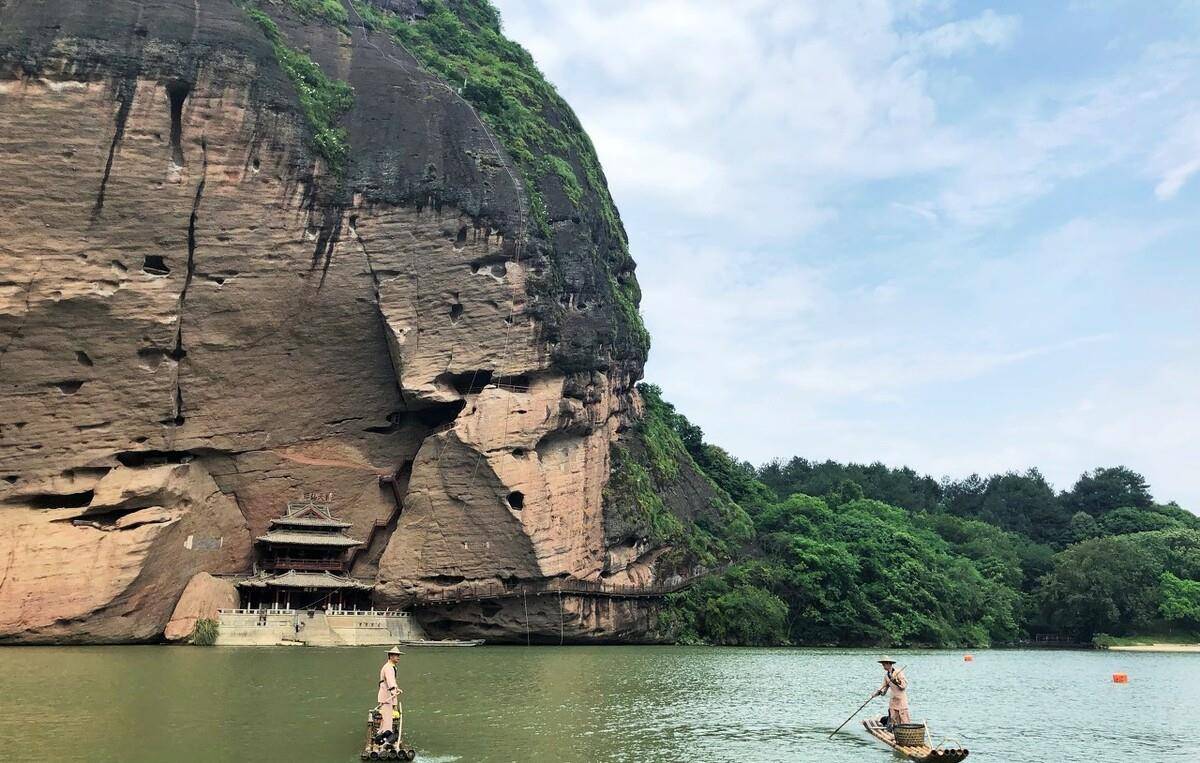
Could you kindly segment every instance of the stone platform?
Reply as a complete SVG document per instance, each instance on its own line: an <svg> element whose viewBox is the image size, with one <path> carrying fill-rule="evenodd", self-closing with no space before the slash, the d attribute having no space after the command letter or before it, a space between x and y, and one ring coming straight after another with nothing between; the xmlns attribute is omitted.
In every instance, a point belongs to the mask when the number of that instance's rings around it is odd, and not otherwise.
<svg viewBox="0 0 1200 763"><path fill-rule="evenodd" d="M219 631L216 646L275 646L279 645L336 646L393 645L402 641L426 640L426 634L408 612L375 610L344 611L266 609L260 610L224 609L218 611Z"/></svg>

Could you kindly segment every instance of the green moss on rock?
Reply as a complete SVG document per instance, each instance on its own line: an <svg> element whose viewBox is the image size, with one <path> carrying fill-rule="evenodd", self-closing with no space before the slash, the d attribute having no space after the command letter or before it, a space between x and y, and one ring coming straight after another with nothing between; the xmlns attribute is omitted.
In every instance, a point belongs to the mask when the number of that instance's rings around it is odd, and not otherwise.
<svg viewBox="0 0 1200 763"><path fill-rule="evenodd" d="M344 30L348 30L349 17L346 9L341 0L284 0L287 6L300 18L305 21L318 20L333 24Z"/></svg>
<svg viewBox="0 0 1200 763"><path fill-rule="evenodd" d="M635 286L628 286L634 266L629 254L627 237L607 187L595 149L572 110L540 72L527 50L502 35L499 14L486 0L421 0L422 16L406 18L364 0L353 0L355 11L369 29L385 32L468 101L501 142L516 168L526 203L523 238L537 237L551 250L557 223L568 218L583 221L598 231L587 238L598 241L595 260L587 266L603 270L607 278L587 279L608 306L615 324L599 342L610 344L617 358L644 361L650 342L636 305L640 296ZM539 297L541 317L553 335L563 316L558 300L570 280L562 257L550 256L548 271L530 287ZM565 371L591 370L597 366L589 356L572 357L568 349L556 356ZM552 200L560 193L570 210L562 210ZM584 341L596 339L597 330L588 330Z"/></svg>
<svg viewBox="0 0 1200 763"><path fill-rule="evenodd" d="M645 405L645 417L611 450L612 472L605 494L606 510L612 512L617 525L623 530L658 544L671 544L674 550L664 560L667 565L682 569L698 564L710 567L717 566L733 558L741 548L753 538L754 530L750 517L723 489L707 477L689 452L677 428L679 420L686 422L661 396L661 391L653 385L643 384L638 387Z"/></svg>
<svg viewBox="0 0 1200 763"><path fill-rule="evenodd" d="M315 152L324 159L331 173L340 176L344 168L349 152L347 131L337 123L354 105L354 91L347 83L327 76L307 54L288 45L287 40L271 17L258 6L247 3L242 7L263 32L272 46L278 63L295 88L300 104L311 132L310 136ZM289 6L311 7L308 11L325 18L322 10L329 2L289 0Z"/></svg>

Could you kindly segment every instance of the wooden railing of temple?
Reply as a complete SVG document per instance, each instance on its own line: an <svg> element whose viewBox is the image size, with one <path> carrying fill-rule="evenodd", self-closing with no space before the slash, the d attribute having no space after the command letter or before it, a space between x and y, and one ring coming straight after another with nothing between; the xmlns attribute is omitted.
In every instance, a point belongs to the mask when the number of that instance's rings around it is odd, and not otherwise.
<svg viewBox="0 0 1200 763"><path fill-rule="evenodd" d="M347 569L345 562L340 559L304 559L282 558L273 558L260 561L259 566L264 569L275 571L282 570L315 571L343 572Z"/></svg>
<svg viewBox="0 0 1200 763"><path fill-rule="evenodd" d="M702 578L721 572L723 568L704 571L666 583L644 586L610 583L603 581L589 581L571 578L555 578L533 582L511 583L496 581L457 584L436 593L426 594L416 600L412 606L426 606L556 594L608 598L657 598L686 589Z"/></svg>

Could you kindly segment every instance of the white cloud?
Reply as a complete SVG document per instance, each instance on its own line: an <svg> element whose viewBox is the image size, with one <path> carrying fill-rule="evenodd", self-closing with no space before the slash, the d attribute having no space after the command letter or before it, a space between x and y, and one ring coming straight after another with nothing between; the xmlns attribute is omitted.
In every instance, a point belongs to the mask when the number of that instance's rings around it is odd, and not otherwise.
<svg viewBox="0 0 1200 763"><path fill-rule="evenodd" d="M1200 323L1193 296L1200 270L1178 244L1200 221L1148 217L1136 209L1142 200L1176 198L1200 169L1200 47L1189 33L1134 46L1115 22L1112 40L1074 36L1047 46L1042 5L964 15L954 2L706 0L581 0L565 3L499 0L508 33L528 47L590 130L630 234L654 345L647 374L718 443L752 461L793 454L907 464L938 474L1040 466L1061 485L1097 464L1121 462L1145 470L1160 495L1200 505L1200 481L1180 461L1182 452L1200 452L1200 393L1181 382L1194 367L1178 360L1169 345ZM1104 65L1072 69L1073 46L1104 51ZM1106 12L1091 10L1089 28Z"/></svg>
<svg viewBox="0 0 1200 763"><path fill-rule="evenodd" d="M1152 170L1160 179L1154 190L1157 198L1167 200L1174 198L1193 175L1200 172L1200 109L1181 118L1165 142L1155 153L1151 161Z"/></svg>
<svg viewBox="0 0 1200 763"><path fill-rule="evenodd" d="M916 36L912 46L916 50L925 54L940 57L949 57L971 51L981 46L994 47L1002 47L1010 43L1016 34L1021 21L1017 16L1000 15L989 9L976 18L950 22L924 32Z"/></svg>

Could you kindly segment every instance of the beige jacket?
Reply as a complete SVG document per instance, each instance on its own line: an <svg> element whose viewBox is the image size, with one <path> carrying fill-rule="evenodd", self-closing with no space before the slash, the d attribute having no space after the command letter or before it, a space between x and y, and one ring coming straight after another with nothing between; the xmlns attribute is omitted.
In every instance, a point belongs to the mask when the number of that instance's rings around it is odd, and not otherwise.
<svg viewBox="0 0 1200 763"><path fill-rule="evenodd" d="M902 670L897 669L893 671L890 677L885 679L880 691L888 694L889 700L889 710L899 710L908 709L908 702L907 691L909 684L907 679Z"/></svg>
<svg viewBox="0 0 1200 763"><path fill-rule="evenodd" d="M398 688L395 667L389 660L382 667L379 674L379 686L377 696L377 702L395 705L398 692Z"/></svg>

